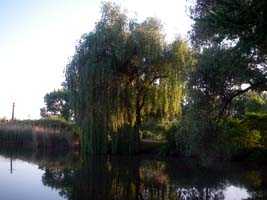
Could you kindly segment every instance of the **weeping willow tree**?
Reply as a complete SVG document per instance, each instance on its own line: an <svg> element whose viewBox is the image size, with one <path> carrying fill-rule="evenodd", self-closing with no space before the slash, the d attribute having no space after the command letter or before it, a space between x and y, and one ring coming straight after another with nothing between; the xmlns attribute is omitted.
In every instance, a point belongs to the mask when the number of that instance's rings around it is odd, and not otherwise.
<svg viewBox="0 0 267 200"><path fill-rule="evenodd" d="M68 88L71 92L71 104L75 115L75 119L82 129L82 148L85 154L106 154L110 149L113 154L119 151L124 151L128 153L134 153L139 151L140 141L140 127L144 117L152 115L169 119L179 116L181 112L181 101L183 93L183 70L188 64L188 60L190 53L188 48L185 42L178 40L168 46L165 42L161 24L155 18L149 18L142 23L138 23L134 20L129 19L124 12L121 11L119 7L111 3L104 3L102 7L102 16L99 22L96 24L95 29L82 37L79 44L76 49L76 52L66 69L66 81Z"/></svg>

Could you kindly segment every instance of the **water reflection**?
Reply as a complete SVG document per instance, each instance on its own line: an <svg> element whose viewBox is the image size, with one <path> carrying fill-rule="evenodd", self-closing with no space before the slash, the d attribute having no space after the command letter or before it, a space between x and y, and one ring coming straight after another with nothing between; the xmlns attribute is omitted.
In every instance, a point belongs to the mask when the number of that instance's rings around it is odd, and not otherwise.
<svg viewBox="0 0 267 200"><path fill-rule="evenodd" d="M42 171L41 180L43 187L49 187L57 191L60 197L69 200L106 199L126 199L131 200L135 199L146 200L160 199L164 200L171 199L191 200L196 199L202 200L245 199L267 199L267 172L265 167L230 164L219 164L216 166L205 168L198 166L198 164L192 161L163 160L152 158L134 157L93 157L87 160L81 160L79 155L71 154L67 153L63 155L59 155L43 153L27 153L18 152L14 153L0 152L1 155L12 160L16 159L23 160L38 166ZM10 161L7 159L4 161L0 159L0 163ZM12 162L12 168L17 169ZM32 171L33 175L36 172Z"/></svg>

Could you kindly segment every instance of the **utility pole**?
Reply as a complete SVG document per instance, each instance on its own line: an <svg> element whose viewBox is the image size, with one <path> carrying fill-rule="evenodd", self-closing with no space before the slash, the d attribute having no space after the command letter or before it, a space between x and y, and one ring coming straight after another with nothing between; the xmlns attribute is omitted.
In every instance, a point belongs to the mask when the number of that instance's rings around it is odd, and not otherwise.
<svg viewBox="0 0 267 200"><path fill-rule="evenodd" d="M10 162L10 172L12 175L13 171L13 162L12 155L11 153Z"/></svg>
<svg viewBox="0 0 267 200"><path fill-rule="evenodd" d="M14 115L15 103L13 101L12 110L12 121L14 121Z"/></svg>

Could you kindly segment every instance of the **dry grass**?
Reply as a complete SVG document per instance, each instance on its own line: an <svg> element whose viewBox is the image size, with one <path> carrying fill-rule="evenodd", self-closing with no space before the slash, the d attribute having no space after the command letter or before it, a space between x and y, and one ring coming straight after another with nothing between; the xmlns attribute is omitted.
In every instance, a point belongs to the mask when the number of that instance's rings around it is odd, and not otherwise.
<svg viewBox="0 0 267 200"><path fill-rule="evenodd" d="M78 136L75 132L71 124L66 123L61 121L49 120L39 120L35 121L17 121L1 123L0 126L0 147L7 146L12 146L18 148L30 148L47 149L52 150L57 149L78 148L79 144Z"/></svg>

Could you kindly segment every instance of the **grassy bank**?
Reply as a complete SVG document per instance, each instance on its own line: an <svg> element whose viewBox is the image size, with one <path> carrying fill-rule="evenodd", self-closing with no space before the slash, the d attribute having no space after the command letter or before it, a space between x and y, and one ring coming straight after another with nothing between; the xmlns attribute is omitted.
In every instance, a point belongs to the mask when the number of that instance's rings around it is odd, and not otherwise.
<svg viewBox="0 0 267 200"><path fill-rule="evenodd" d="M69 149L79 149L79 139L78 132L75 128L74 124L65 121L54 119L43 119L41 120L31 120L15 121L5 122L0 124L0 148L7 147L38 149L56 150Z"/></svg>
<svg viewBox="0 0 267 200"><path fill-rule="evenodd" d="M80 142L79 131L75 124L64 120L54 119L42 119L40 120L26 120L6 121L4 120L0 121L0 149L23 149L27 149L37 151L41 150L54 151L60 151L70 149L80 150ZM146 126L142 127L143 137L140 148L140 154L156 155L160 155L162 150L166 143L164 136L165 130L162 124L155 122Z"/></svg>

